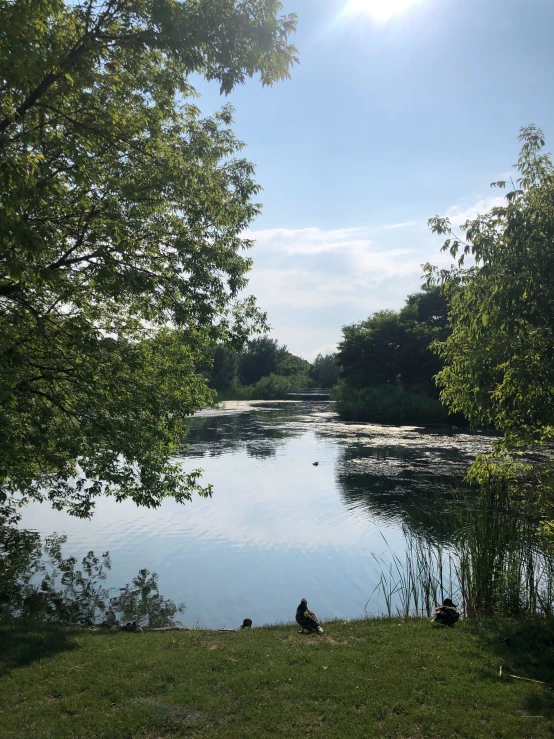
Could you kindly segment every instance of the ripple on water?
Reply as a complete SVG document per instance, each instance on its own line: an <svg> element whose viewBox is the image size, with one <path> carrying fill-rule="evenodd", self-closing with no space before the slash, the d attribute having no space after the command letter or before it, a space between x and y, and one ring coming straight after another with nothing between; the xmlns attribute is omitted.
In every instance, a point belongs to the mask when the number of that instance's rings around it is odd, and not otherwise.
<svg viewBox="0 0 554 739"><path fill-rule="evenodd" d="M417 428L342 423L329 403L292 402L231 402L218 409L208 409L191 419L188 448L181 459L187 469L203 467L203 481L215 486L212 500L196 498L182 507L169 499L157 510L138 509L133 504L101 499L92 522L79 521L43 506L28 506L23 524L47 534L55 531L68 534L67 552L83 555L89 549L110 550L113 564L109 584L119 586L130 580L142 566L158 573L163 595L188 605L183 622L212 628L241 622L247 615L257 623L292 619L300 597L306 597L323 616L359 616L380 576L373 554L382 554L384 549L404 553L404 529L423 535L448 536L436 519L447 516L450 503L444 490L460 479L472 458L491 449L493 440L481 435L432 433ZM377 602L369 610L379 611Z"/></svg>

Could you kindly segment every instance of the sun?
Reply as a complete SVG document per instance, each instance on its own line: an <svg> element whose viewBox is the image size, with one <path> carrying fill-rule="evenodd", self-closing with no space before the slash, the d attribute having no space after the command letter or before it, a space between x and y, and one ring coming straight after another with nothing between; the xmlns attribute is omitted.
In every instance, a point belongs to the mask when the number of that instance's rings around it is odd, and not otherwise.
<svg viewBox="0 0 554 739"><path fill-rule="evenodd" d="M384 23L388 21L394 16L402 13L412 6L423 0L350 0L346 9L349 13L356 14L365 14L370 16L375 22Z"/></svg>

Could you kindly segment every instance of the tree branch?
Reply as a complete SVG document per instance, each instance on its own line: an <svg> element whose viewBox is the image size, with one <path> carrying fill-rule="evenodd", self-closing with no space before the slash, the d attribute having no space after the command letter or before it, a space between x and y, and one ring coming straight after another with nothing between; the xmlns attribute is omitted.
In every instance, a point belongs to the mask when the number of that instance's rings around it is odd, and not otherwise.
<svg viewBox="0 0 554 739"><path fill-rule="evenodd" d="M12 125L19 122L25 115L52 86L63 77L67 70L80 60L90 47L90 42L100 38L100 30L103 24L109 17L112 10L117 4L117 0L109 0L105 11L98 19L93 29L85 33L73 47L59 66L59 71L47 74L20 105L16 110L15 115L6 117L0 121L0 133L4 132ZM0 142L0 147L3 146L5 142Z"/></svg>

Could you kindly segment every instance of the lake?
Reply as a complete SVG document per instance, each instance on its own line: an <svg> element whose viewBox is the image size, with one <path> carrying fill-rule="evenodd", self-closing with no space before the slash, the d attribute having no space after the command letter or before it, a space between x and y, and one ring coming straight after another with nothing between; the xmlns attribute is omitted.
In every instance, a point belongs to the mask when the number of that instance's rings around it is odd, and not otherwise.
<svg viewBox="0 0 554 739"><path fill-rule="evenodd" d="M475 455L489 451L493 440L480 434L453 433L451 429L423 429L340 422L331 402L226 402L219 408L202 411L190 420L189 445L183 460L188 469L203 468L203 483L213 483L213 497L180 505L168 500L157 510L141 509L129 502L119 504L108 498L99 500L93 520L83 521L50 509L46 504L32 504L25 508L22 525L46 535L55 532L68 535L65 553L81 557L89 550L111 552L112 567L107 584L118 588L131 580L142 567L159 574L160 593L187 606L180 619L184 625L206 628L234 628L249 616L255 625L293 620L297 604L303 596L321 619L355 617L384 612L383 600L374 590L381 574L380 558L389 562L393 553L404 556L406 536L417 535L448 546L450 509L456 504L453 493Z"/></svg>

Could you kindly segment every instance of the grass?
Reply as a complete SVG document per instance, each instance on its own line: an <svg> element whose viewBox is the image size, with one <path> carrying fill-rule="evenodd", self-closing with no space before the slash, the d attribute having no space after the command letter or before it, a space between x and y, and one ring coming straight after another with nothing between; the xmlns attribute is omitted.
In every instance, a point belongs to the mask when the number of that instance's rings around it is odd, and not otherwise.
<svg viewBox="0 0 554 739"><path fill-rule="evenodd" d="M350 387L344 382L339 382L333 393L333 397L336 401L336 410L342 419L348 421L367 422L397 425L416 424L445 424L449 422L450 417L446 408L441 404L439 400L422 393L410 392L399 387L388 385L376 387L368 387L360 389Z"/></svg>
<svg viewBox="0 0 554 739"><path fill-rule="evenodd" d="M460 604L464 614L469 617L495 615L507 617L553 616L554 590L554 554L549 540L545 540L540 528L540 520L527 501L491 485L481 487L477 494L461 489L449 515L455 531L447 548L421 537L413 536L406 530L406 549L404 559L391 550L388 557L375 558L381 569L381 578L375 590L384 597L386 613L390 616L429 616L436 603L449 596Z"/></svg>
<svg viewBox="0 0 554 739"><path fill-rule="evenodd" d="M327 623L323 637L299 635L297 626L281 626L236 633L200 631L132 634L46 627L4 627L0 629L0 736L4 739L105 737L110 739L180 737L284 737L393 737L416 738L483 737L548 737L554 732L554 693L548 685L512 679L509 673L554 684L554 623L550 620L463 621L452 629L433 626L425 619L378 619Z"/></svg>

